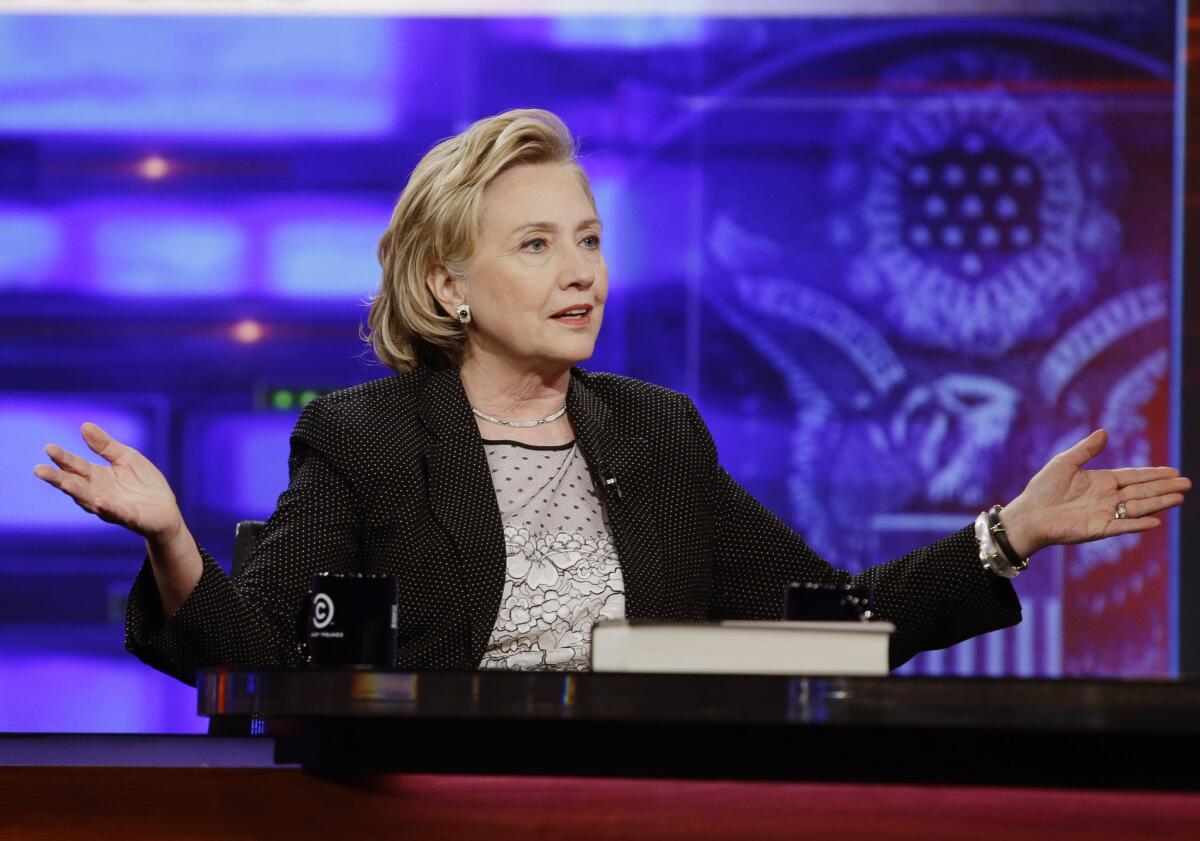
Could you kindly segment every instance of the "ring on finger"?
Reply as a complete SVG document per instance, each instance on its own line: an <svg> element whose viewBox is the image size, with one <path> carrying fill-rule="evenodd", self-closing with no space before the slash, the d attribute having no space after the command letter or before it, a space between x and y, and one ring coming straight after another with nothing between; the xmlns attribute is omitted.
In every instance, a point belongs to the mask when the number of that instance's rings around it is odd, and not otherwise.
<svg viewBox="0 0 1200 841"><path fill-rule="evenodd" d="M1121 501L1116 505L1115 512L1115 519L1123 519L1127 518L1128 514L1125 501Z"/></svg>

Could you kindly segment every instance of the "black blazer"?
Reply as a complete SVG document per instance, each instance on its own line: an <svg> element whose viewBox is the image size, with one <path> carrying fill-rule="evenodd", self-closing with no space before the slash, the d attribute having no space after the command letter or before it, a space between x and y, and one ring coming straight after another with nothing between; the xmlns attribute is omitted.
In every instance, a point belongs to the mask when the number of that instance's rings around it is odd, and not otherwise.
<svg viewBox="0 0 1200 841"><path fill-rule="evenodd" d="M238 579L230 579L203 549L204 570L197 587L174 615L165 620L147 560L134 583L127 606L126 645L144 662L191 683L199 667L292 665L299 662L295 620L311 579L322 572L362 572L397 575L400 583L397 666L408 669L476 669L498 614L506 571L503 529L481 438L457 372L419 368L317 398L304 409L291 436L290 482ZM1020 605L1009 581L983 570L971 527L854 577L831 567L721 469L710 434L688 397L635 379L573 369L566 403L580 449L604 493L625 585L627 617L671 620L782 619L784 585L792 580L863 583L876 589L878 614L898 625L890 653L893 668L925 649L941 648L1020 621Z"/></svg>

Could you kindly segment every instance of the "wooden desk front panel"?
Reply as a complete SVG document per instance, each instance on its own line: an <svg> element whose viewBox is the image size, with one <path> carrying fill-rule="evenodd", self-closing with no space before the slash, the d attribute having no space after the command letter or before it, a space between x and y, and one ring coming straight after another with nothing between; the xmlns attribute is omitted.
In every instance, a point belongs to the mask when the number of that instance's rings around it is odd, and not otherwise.
<svg viewBox="0 0 1200 841"><path fill-rule="evenodd" d="M1200 838L1200 794L812 783L497 776L383 775L340 782L317 778L295 769L0 767L0 839L87 841L91 839L191 839L213 841L367 838L502 840L518 838L579 841L622 839L814 839L844 841L891 839L974 841L1102 841Z"/></svg>

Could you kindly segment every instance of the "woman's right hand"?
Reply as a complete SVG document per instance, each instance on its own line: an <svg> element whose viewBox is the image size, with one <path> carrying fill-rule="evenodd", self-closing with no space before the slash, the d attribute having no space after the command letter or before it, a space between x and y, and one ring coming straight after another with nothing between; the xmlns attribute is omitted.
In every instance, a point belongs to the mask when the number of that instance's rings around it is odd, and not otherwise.
<svg viewBox="0 0 1200 841"><path fill-rule="evenodd" d="M135 449L119 442L94 423L85 423L81 428L82 437L89 448L107 461L108 465L91 463L55 444L46 445L45 451L58 467L39 463L34 469L35 475L70 496L80 507L108 522L122 526L144 537L152 544L165 545L173 541L183 529L183 520L175 497L166 479L153 463Z"/></svg>
<svg viewBox="0 0 1200 841"><path fill-rule="evenodd" d="M89 448L107 461L108 465L91 463L52 443L44 449L59 468L39 463L34 469L35 475L68 495L82 508L106 521L125 527L145 538L152 571L165 615L170 617L187 598L201 577L203 562L196 545L185 525L175 497L166 479L153 463L135 449L119 442L94 423L85 423L81 428L82 437Z"/></svg>

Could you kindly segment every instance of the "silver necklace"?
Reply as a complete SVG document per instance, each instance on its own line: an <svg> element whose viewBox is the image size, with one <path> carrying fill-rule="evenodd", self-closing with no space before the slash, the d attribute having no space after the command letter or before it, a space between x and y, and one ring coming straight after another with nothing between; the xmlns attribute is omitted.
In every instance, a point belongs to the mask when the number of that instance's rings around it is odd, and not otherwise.
<svg viewBox="0 0 1200 841"><path fill-rule="evenodd" d="M473 406L471 408L473 413L477 416L489 422L500 425L513 428L529 428L534 427L552 422L561 417L567 411L565 402L558 410L544 418L526 421L518 421L501 419L483 412Z"/></svg>

